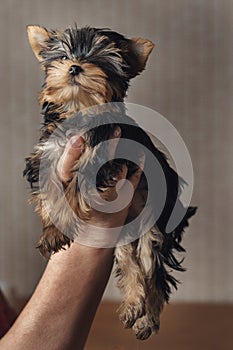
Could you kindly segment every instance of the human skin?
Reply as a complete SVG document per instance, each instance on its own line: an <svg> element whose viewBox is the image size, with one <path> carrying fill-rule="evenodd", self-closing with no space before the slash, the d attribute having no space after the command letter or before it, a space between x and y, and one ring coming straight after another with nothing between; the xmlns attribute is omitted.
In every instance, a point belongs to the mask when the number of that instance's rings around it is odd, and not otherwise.
<svg viewBox="0 0 233 350"><path fill-rule="evenodd" d="M96 248L80 244L76 242L71 244L69 249L59 251L51 256L42 277L31 298L12 327L0 342L0 350L83 350L94 317L110 275L112 269L114 254L114 248ZM81 155L83 144L82 138L73 137L67 144L63 154L57 166L57 173L65 187L72 174L71 170L73 164ZM112 214L93 212L90 221L100 227L109 228L123 226L127 216L130 204L119 212ZM138 185L141 174L141 168L129 179L135 191ZM116 198L117 194L115 188L105 191L105 199L110 200ZM119 175L120 180L127 176L126 166ZM113 137L120 138L120 133L119 129ZM111 154L114 155L114 149L110 149Z"/></svg>

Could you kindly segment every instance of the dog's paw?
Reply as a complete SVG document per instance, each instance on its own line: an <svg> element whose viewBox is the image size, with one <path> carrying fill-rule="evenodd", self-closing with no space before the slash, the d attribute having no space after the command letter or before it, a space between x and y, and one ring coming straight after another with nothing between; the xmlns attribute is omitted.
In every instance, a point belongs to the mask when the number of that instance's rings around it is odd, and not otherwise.
<svg viewBox="0 0 233 350"><path fill-rule="evenodd" d="M126 328L131 328L134 324L138 318L142 317L145 313L145 305L144 301L140 300L136 301L125 302L123 303L118 310L119 314L119 318L122 323L123 323L125 329Z"/></svg>
<svg viewBox="0 0 233 350"><path fill-rule="evenodd" d="M54 225L52 225L45 228L44 229L37 246L42 256L46 257L48 258L51 253L53 253L57 252L62 249L64 249L64 246L70 246L71 242L71 239L70 239L59 231Z"/></svg>
<svg viewBox="0 0 233 350"><path fill-rule="evenodd" d="M135 323L132 328L135 334L137 339L141 340L145 340L148 339L153 332L158 332L160 326L160 322L159 319L155 319L151 316L145 315L144 316L138 319Z"/></svg>

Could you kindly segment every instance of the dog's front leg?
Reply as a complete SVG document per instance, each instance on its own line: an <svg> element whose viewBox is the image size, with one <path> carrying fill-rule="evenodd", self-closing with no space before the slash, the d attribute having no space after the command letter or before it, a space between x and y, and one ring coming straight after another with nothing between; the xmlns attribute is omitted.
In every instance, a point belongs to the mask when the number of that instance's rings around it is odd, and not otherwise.
<svg viewBox="0 0 233 350"><path fill-rule="evenodd" d="M134 242L126 245L117 247L115 251L115 254L117 266L116 273L119 278L117 285L122 293L123 301L118 310L120 319L124 325L125 328L129 328L132 327L136 320L141 317L145 314L145 286L142 272L137 262L135 252L135 246Z"/></svg>

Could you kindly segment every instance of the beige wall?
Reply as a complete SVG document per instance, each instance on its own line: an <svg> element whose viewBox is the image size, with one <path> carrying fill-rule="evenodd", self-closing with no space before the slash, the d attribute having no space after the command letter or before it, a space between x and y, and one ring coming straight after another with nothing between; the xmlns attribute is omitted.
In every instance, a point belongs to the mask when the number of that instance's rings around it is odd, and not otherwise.
<svg viewBox="0 0 233 350"><path fill-rule="evenodd" d="M181 134L189 149L193 161L195 180L195 189L192 202L199 206L199 210L185 239L185 245L188 251L185 264L189 271L179 277L184 283L176 295L175 300L224 301L233 301L233 280L232 276L233 256L232 212L233 202L232 180L233 168L232 156L233 146L232 135L233 131L232 104L233 80L232 51L233 23L233 2L229 0L134 0L123 1L99 0L94 1L78 0L42 0L38 1L26 0L1 0L0 15L1 78L0 111L1 124L0 131L0 184L1 188L0 207L0 280L5 281L21 294L31 293L42 271L43 261L34 247L40 231L40 223L26 202L28 187L22 177L22 171L24 167L24 157L28 155L38 134L40 119L36 96L40 86L41 77L38 65L28 45L25 28L26 24L40 24L50 27L62 28L77 21L78 25L86 25L110 27L129 36L141 36L148 37L156 43L156 48L151 57L146 72L132 83L128 100L155 109L171 121ZM107 295L116 295L111 283Z"/></svg>

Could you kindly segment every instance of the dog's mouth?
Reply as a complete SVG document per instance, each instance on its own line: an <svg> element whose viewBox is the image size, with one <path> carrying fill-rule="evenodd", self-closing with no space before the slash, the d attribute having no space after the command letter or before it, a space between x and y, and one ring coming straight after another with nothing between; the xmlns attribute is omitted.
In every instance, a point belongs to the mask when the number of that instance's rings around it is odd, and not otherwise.
<svg viewBox="0 0 233 350"><path fill-rule="evenodd" d="M70 78L68 82L69 84L69 85L73 86L78 87L81 85L79 81L74 77L72 78Z"/></svg>

